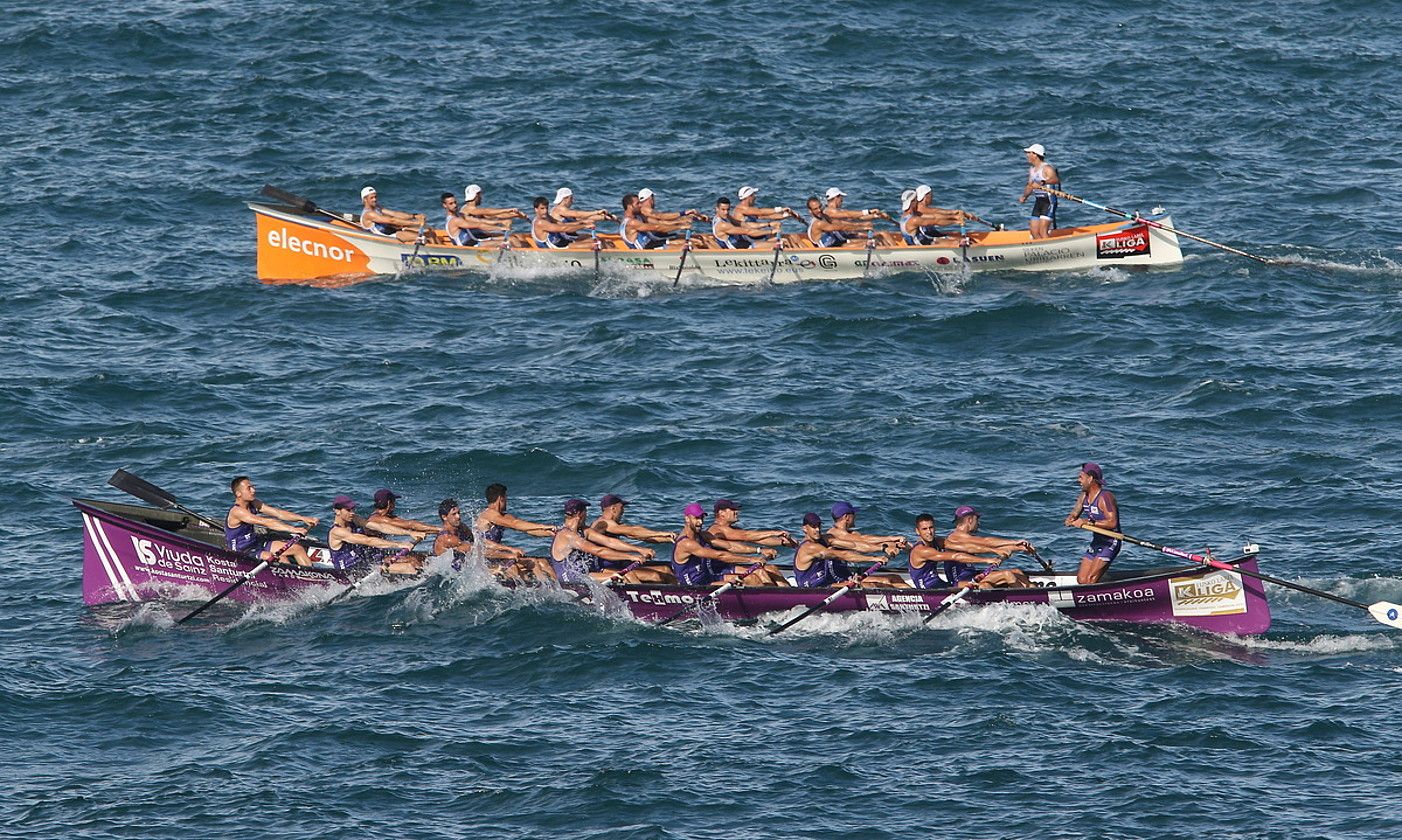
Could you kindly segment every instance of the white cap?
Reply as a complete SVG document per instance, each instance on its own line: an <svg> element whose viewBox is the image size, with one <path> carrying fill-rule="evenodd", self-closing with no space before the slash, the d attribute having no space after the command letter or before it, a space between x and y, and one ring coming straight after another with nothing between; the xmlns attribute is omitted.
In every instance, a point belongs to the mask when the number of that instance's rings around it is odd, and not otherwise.
<svg viewBox="0 0 1402 840"><path fill-rule="evenodd" d="M472 184L467 186L464 192L464 199L469 201L481 194L482 190L481 186L476 184Z"/></svg>
<svg viewBox="0 0 1402 840"><path fill-rule="evenodd" d="M1029 152L1041 157L1045 157L1045 149L1043 145L1039 143L1035 143L1023 149L1024 152Z"/></svg>
<svg viewBox="0 0 1402 840"><path fill-rule="evenodd" d="M757 189L753 186L745 185L738 190L737 195L740 200L743 200L758 193Z"/></svg>
<svg viewBox="0 0 1402 840"><path fill-rule="evenodd" d="M931 194L932 191L930 186L926 184L921 184L914 190L914 198L919 199L923 199Z"/></svg>
<svg viewBox="0 0 1402 840"><path fill-rule="evenodd" d="M911 204L915 198L915 190L906 189L901 194L901 205L903 209Z"/></svg>
<svg viewBox="0 0 1402 840"><path fill-rule="evenodd" d="M376 194L376 189L372 186L365 186L360 193L361 198L363 199L371 195Z"/></svg>
<svg viewBox="0 0 1402 840"><path fill-rule="evenodd" d="M846 196L846 193L835 187L830 187L825 193L825 199L829 201L839 196Z"/></svg>
<svg viewBox="0 0 1402 840"><path fill-rule="evenodd" d="M557 190L554 199L554 203L558 204L566 198L573 196L573 193L571 189L567 187L562 187Z"/></svg>
<svg viewBox="0 0 1402 840"><path fill-rule="evenodd" d="M642 202L654 197L654 192L649 188L642 188L637 194L638 200Z"/></svg>

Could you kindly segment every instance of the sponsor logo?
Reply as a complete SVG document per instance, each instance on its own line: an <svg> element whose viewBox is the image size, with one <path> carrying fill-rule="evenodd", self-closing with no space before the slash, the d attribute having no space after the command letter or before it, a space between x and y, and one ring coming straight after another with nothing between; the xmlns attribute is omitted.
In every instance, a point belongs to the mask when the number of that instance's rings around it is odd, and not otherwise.
<svg viewBox="0 0 1402 840"><path fill-rule="evenodd" d="M768 269L772 263L772 259L737 258L716 259L716 267L721 268L759 268Z"/></svg>
<svg viewBox="0 0 1402 840"><path fill-rule="evenodd" d="M1023 262L1032 265L1076 259L1078 255L1077 250L1069 247L1057 247L1053 248L1027 248L1023 250Z"/></svg>
<svg viewBox="0 0 1402 840"><path fill-rule="evenodd" d="M966 258L969 263L988 263L1004 261L1005 255L976 255ZM936 259L936 263L940 265L948 265L961 260L945 256L941 256Z"/></svg>
<svg viewBox="0 0 1402 840"><path fill-rule="evenodd" d="M632 603L641 603L655 605L691 605L699 602L704 597L688 592L670 592L664 593L659 590L641 591L631 590L624 590Z"/></svg>
<svg viewBox="0 0 1402 840"><path fill-rule="evenodd" d="M1170 579L1170 590L1172 613L1176 616L1200 616L1240 614L1246 612L1245 590L1238 575L1223 571L1218 571L1199 577Z"/></svg>
<svg viewBox="0 0 1402 840"><path fill-rule="evenodd" d="M1136 256L1146 256L1150 254L1151 242L1148 225L1140 225L1123 231L1096 235L1096 259L1118 259Z"/></svg>
<svg viewBox="0 0 1402 840"><path fill-rule="evenodd" d="M1113 589L1096 592L1085 592L1068 589L1058 589L1047 592L1048 604L1059 609L1069 609L1114 604L1121 604L1151 602L1156 599L1154 590L1149 586L1123 589Z"/></svg>
<svg viewBox="0 0 1402 840"><path fill-rule="evenodd" d="M289 232L286 227L267 230L266 241L270 246L295 253L341 262L352 263L357 252L352 249L303 238Z"/></svg>
<svg viewBox="0 0 1402 840"><path fill-rule="evenodd" d="M464 264L459 257L450 255L415 255L411 253L401 253L400 257L402 265L407 268L411 267L418 268L451 268L460 267Z"/></svg>
<svg viewBox="0 0 1402 840"><path fill-rule="evenodd" d="M156 544L151 541L132 536L131 540L140 564L159 570L203 575L207 574L207 567L213 558L205 554L173 549L167 546Z"/></svg>

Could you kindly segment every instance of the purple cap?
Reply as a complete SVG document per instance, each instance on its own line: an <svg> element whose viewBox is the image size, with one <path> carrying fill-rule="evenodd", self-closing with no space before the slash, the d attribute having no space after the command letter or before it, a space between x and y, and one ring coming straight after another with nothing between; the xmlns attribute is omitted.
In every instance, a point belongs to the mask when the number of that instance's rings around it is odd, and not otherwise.
<svg viewBox="0 0 1402 840"><path fill-rule="evenodd" d="M855 514L859 511L847 501L841 501L831 506L831 513L834 520L850 514Z"/></svg>
<svg viewBox="0 0 1402 840"><path fill-rule="evenodd" d="M575 498L571 498L564 503L563 510L566 515L571 515L586 510L588 507L587 503L581 499Z"/></svg>
<svg viewBox="0 0 1402 840"><path fill-rule="evenodd" d="M1103 481L1103 472L1101 467L1097 463L1091 462L1086 462L1081 467L1081 472L1093 477L1098 481Z"/></svg>
<svg viewBox="0 0 1402 840"><path fill-rule="evenodd" d="M684 515L689 517L704 518L705 514L704 508L698 503L691 503L684 508Z"/></svg>
<svg viewBox="0 0 1402 840"><path fill-rule="evenodd" d="M717 512L724 510L741 510L741 505L740 504L728 499L719 499L714 503L713 510Z"/></svg>
<svg viewBox="0 0 1402 840"><path fill-rule="evenodd" d="M357 507L355 501L350 497L346 495L338 495L333 500L332 505L333 509L338 509L353 510Z"/></svg>
<svg viewBox="0 0 1402 840"><path fill-rule="evenodd" d="M601 502L601 508L606 508L616 504L621 504L626 506L628 503L625 499L615 494L610 493L602 497Z"/></svg>
<svg viewBox="0 0 1402 840"><path fill-rule="evenodd" d="M954 512L954 521L957 522L964 517L969 515L978 516L981 514L972 506L968 505L960 505Z"/></svg>
<svg viewBox="0 0 1402 840"><path fill-rule="evenodd" d="M822 521L818 514L812 512L808 512L803 515L802 521L805 526L821 527Z"/></svg>
<svg viewBox="0 0 1402 840"><path fill-rule="evenodd" d="M399 498L399 495L386 488L380 488L374 494L374 502L377 507L384 507L392 500Z"/></svg>

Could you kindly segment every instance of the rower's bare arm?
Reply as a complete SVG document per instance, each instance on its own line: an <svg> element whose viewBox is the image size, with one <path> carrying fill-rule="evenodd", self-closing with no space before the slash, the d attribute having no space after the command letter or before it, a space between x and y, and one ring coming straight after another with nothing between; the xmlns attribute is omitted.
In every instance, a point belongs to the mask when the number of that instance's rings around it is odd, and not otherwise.
<svg viewBox="0 0 1402 840"><path fill-rule="evenodd" d="M1112 493L1108 491L1104 491L1101 496L1101 508L1106 517L1097 526L1107 529L1119 531L1118 514L1118 508L1116 500Z"/></svg>
<svg viewBox="0 0 1402 840"><path fill-rule="evenodd" d="M1086 500L1086 495L1083 490L1078 496L1071 510L1064 520L1064 524L1069 526L1075 524L1079 519L1079 515Z"/></svg>
<svg viewBox="0 0 1402 840"><path fill-rule="evenodd" d="M649 559L655 554L652 550L635 546L596 530L586 529L582 535L582 539L597 546L604 546L624 554L629 558L635 555L641 555Z"/></svg>
<svg viewBox="0 0 1402 840"><path fill-rule="evenodd" d="M395 522L383 520L366 520L364 527L381 533L402 536L416 536L423 532L423 528L409 528ZM438 531L432 528L430 532Z"/></svg>
<svg viewBox="0 0 1402 840"><path fill-rule="evenodd" d="M495 541L489 540L483 538L481 541L486 556L492 559L516 558L525 556L524 550L506 545Z"/></svg>
<svg viewBox="0 0 1402 840"><path fill-rule="evenodd" d="M618 523L612 525L608 533L616 533L628 538L650 542L669 543L674 540L675 533L658 531L641 526Z"/></svg>
<svg viewBox="0 0 1402 840"><path fill-rule="evenodd" d="M737 564L752 563L756 561L757 554L746 555L730 551L726 551L698 546L689 553L704 558L717 560L728 563Z"/></svg>
<svg viewBox="0 0 1402 840"><path fill-rule="evenodd" d="M494 524L534 536L541 537L553 536L556 530L554 526L528 521L506 513L497 513L493 510L487 519Z"/></svg>
<svg viewBox="0 0 1402 840"><path fill-rule="evenodd" d="M354 532L347 528L337 528L337 535L341 542L377 548L400 549L405 545L388 540Z"/></svg>

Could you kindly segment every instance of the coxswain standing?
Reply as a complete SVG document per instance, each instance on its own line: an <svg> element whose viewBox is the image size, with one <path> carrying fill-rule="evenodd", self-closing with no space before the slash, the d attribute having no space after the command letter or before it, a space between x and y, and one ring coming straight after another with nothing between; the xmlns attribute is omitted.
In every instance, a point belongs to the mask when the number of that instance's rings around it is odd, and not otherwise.
<svg viewBox="0 0 1402 840"><path fill-rule="evenodd" d="M270 560L286 547L288 540L271 540L256 531L256 525L275 531L304 536L308 529L287 524L292 521L302 522L309 527L316 527L319 518L304 516L266 504L256 498L256 488L247 476L236 476L229 485L236 501L226 515L225 532L226 547L233 551L253 556L260 560ZM278 557L302 566L310 566L312 561L305 549L299 544L288 549Z"/></svg>
<svg viewBox="0 0 1402 840"><path fill-rule="evenodd" d="M831 545L828 537L822 533L821 519L815 512L804 513L802 520L804 540L799 543L794 560L795 586L809 588L837 587L857 583L849 563L870 563L878 559L878 555L852 549L843 549ZM904 580L888 575L870 575L861 582L879 588L900 588L909 586ZM901 549L893 541L876 549L888 559L897 555Z"/></svg>
<svg viewBox="0 0 1402 840"><path fill-rule="evenodd" d="M635 562L651 560L654 556L653 550L634 546L596 530L584 528L588 505L582 499L570 499L565 502L563 509L564 518L561 526L556 530L550 552L550 560L556 576L563 583L585 583L590 579L600 582L608 582L619 576L618 572ZM621 576L620 581L626 583L646 583L641 566Z"/></svg>
<svg viewBox="0 0 1402 840"><path fill-rule="evenodd" d="M371 232L395 238L404 243L413 243L419 240L419 229L425 229L425 238L437 238L425 228L426 218L423 214L410 214L379 207L377 193L373 186L366 186L361 190L362 208L360 216L360 226Z"/></svg>
<svg viewBox="0 0 1402 840"><path fill-rule="evenodd" d="M1116 532L1122 530L1116 496L1104 486L1103 471L1099 465L1093 462L1087 462L1082 465L1077 478L1081 491L1071 512L1064 521L1065 525L1077 527L1088 524ZM1122 540L1095 533L1081 559L1077 575L1078 584L1098 583L1122 548Z"/></svg>
<svg viewBox="0 0 1402 840"><path fill-rule="evenodd" d="M338 570L345 570L380 559L386 560L382 569L384 573L413 575L421 570L421 562L408 553L392 562L388 562L389 558L377 555L372 549L402 551L414 543L399 543L369 535L356 521L354 511L357 505L348 495L338 495L332 502L334 520L327 537L331 565Z"/></svg>
<svg viewBox="0 0 1402 840"><path fill-rule="evenodd" d="M704 529L705 511L701 504L691 503L684 508L683 527L672 547L671 569L679 584L687 586L707 586L724 582L733 582L775 586L788 584L780 570L766 562L776 557L776 549L757 546L747 553L742 545L714 538ZM750 566L762 562L761 568L742 579L742 572L737 566Z"/></svg>
<svg viewBox="0 0 1402 840"><path fill-rule="evenodd" d="M1050 186L1060 188L1059 175L1055 167L1045 162L1045 149L1042 144L1037 143L1023 149L1029 165L1027 183L1018 201L1021 205L1031 196L1034 200L1029 227L1032 240L1048 238L1056 223L1057 196L1047 192L1043 187Z"/></svg>

